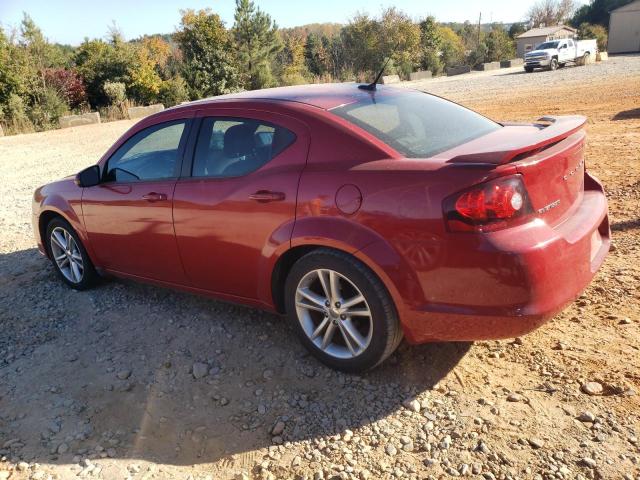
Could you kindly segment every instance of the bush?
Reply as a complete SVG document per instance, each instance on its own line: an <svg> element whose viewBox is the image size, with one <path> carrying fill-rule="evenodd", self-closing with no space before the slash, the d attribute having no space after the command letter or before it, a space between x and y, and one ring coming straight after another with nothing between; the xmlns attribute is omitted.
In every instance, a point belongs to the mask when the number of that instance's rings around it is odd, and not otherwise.
<svg viewBox="0 0 640 480"><path fill-rule="evenodd" d="M124 103L126 99L126 87L124 83L118 82L112 82L108 81L104 83L102 89L109 101L110 105L116 106L120 105Z"/></svg>
<svg viewBox="0 0 640 480"><path fill-rule="evenodd" d="M66 102L72 109L79 107L87 102L87 95L83 80L76 71L60 68L53 68L44 70L44 76L46 85L54 89Z"/></svg>
<svg viewBox="0 0 640 480"><path fill-rule="evenodd" d="M176 77L162 82L158 96L158 100L166 107L174 106L188 100L189 98L188 90L185 81L180 77Z"/></svg>
<svg viewBox="0 0 640 480"><path fill-rule="evenodd" d="M578 35L580 39L597 39L597 44L599 51L607 51L608 36L607 31L603 26L599 25L595 25L587 23L582 23L578 30Z"/></svg>
<svg viewBox="0 0 640 480"><path fill-rule="evenodd" d="M37 130L45 130L58 127L59 122L59 118L68 113L68 106L65 100L60 96L56 90L50 87L46 87L38 94L38 99L31 108L30 115L31 119Z"/></svg>
<svg viewBox="0 0 640 480"><path fill-rule="evenodd" d="M5 109L5 115L7 119L7 125L12 133L21 133L33 131L33 126L26 112L26 108L23 99L18 95L13 93L9 95Z"/></svg>

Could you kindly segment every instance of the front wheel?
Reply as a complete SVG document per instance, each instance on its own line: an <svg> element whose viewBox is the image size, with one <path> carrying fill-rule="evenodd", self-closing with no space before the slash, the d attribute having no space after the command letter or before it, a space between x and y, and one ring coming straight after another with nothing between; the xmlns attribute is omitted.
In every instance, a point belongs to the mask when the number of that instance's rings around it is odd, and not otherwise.
<svg viewBox="0 0 640 480"><path fill-rule="evenodd" d="M524 68L524 69L526 73L531 73L535 70L533 69L535 68L527 66L525 67Z"/></svg>
<svg viewBox="0 0 640 480"><path fill-rule="evenodd" d="M553 71L557 70L558 66L558 60L554 58L552 59L551 59L549 68L552 72Z"/></svg>
<svg viewBox="0 0 640 480"><path fill-rule="evenodd" d="M54 267L64 282L71 287L78 290L83 290L92 286L97 281L97 274L89 257L77 234L73 229L70 224L61 218L55 218L47 225L47 245L49 256Z"/></svg>
<svg viewBox="0 0 640 480"><path fill-rule="evenodd" d="M320 249L303 256L295 263L287 278L285 288L287 318L307 349L323 363L333 368L348 372L361 372L375 367L392 354L402 340L402 333L395 307L384 285L366 266L352 256L334 250Z"/></svg>

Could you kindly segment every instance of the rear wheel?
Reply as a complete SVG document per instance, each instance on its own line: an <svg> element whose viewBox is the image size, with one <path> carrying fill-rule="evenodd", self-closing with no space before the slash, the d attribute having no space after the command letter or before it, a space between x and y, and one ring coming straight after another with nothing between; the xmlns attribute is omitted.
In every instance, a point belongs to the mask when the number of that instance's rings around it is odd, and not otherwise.
<svg viewBox="0 0 640 480"><path fill-rule="evenodd" d="M307 349L322 362L333 368L349 372L360 372L373 368L387 358L398 346L403 336L394 305L383 284L365 265L349 255L329 249L320 249L307 254L295 263L287 277L285 289L287 318Z"/></svg>
<svg viewBox="0 0 640 480"><path fill-rule="evenodd" d="M551 71L555 71L558 67L558 60L554 58L552 59L551 59L549 68Z"/></svg>
<svg viewBox="0 0 640 480"><path fill-rule="evenodd" d="M97 281L97 274L91 261L78 236L69 223L61 218L55 218L48 224L46 236L47 240L47 247L52 264L64 282L73 288L79 290L83 290L92 286Z"/></svg>
<svg viewBox="0 0 640 480"><path fill-rule="evenodd" d="M587 52L583 55L582 60L582 65L586 65L585 66L589 63L590 59L590 54Z"/></svg>

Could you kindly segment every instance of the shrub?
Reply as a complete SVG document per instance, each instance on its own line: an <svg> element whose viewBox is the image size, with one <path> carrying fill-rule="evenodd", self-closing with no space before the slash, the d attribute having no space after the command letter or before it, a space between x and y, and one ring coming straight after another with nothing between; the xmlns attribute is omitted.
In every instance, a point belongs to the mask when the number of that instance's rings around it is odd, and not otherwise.
<svg viewBox="0 0 640 480"><path fill-rule="evenodd" d="M5 108L5 113L7 120L7 125L10 131L14 133L28 132L33 131L33 126L26 112L26 107L24 103L23 98L16 94L14 92L8 96L7 104Z"/></svg>
<svg viewBox="0 0 640 480"><path fill-rule="evenodd" d="M578 30L578 35L580 39L597 39L597 43L599 51L607 51L608 36L607 31L603 26L586 23L582 23Z"/></svg>
<svg viewBox="0 0 640 480"><path fill-rule="evenodd" d="M126 99L126 87L124 83L120 82L114 82L106 81L103 85L102 89L109 101L110 105L116 106L120 105L124 103Z"/></svg>
<svg viewBox="0 0 640 480"><path fill-rule="evenodd" d="M176 77L162 82L158 96L158 100L166 107L174 106L189 99L188 89L184 80L180 77Z"/></svg>
<svg viewBox="0 0 640 480"><path fill-rule="evenodd" d="M31 119L37 130L45 130L58 127L58 122L60 117L68 113L68 106L65 100L59 94L56 90L50 87L45 87L38 95L37 100L29 111Z"/></svg>
<svg viewBox="0 0 640 480"><path fill-rule="evenodd" d="M72 109L76 108L87 102L87 95L83 80L76 71L60 68L51 68L44 71L45 82L47 86L54 89L66 102Z"/></svg>

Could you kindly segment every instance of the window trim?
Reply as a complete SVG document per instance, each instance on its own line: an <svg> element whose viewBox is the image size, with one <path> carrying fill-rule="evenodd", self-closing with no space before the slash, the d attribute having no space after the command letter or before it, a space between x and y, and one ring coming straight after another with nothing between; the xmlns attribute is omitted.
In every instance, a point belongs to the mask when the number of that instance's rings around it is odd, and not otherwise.
<svg viewBox="0 0 640 480"><path fill-rule="evenodd" d="M152 124L134 132L120 144L112 154L105 160L101 175L101 185L122 185L148 183L154 183L166 181L175 181L179 178L185 163L185 155L187 148L188 139L190 139L193 129L194 118L184 117L186 118L176 118ZM168 126L180 123L184 123L184 128L182 132L178 146L176 163L172 177L163 177L151 179L143 179L127 181L107 180L107 176L109 169L109 163L118 152L134 137L139 134L148 130L154 129L159 130Z"/></svg>
<svg viewBox="0 0 640 480"><path fill-rule="evenodd" d="M196 180L215 180L219 181L223 180L243 178L258 172L267 165L286 151L299 140L299 135L292 129L268 120L244 115L227 115L223 114L219 115L206 112L198 111L196 120L192 129L193 133L190 137L185 157L189 160L184 162L180 178L188 178ZM216 120L237 121L241 122L250 121L258 122L262 125L269 126L275 128L283 128L290 132L294 136L293 141L282 150L275 156L271 157L268 161L256 169L242 175L226 176L193 176L193 170L195 163L195 156L198 142L200 138L205 121L211 118L215 118Z"/></svg>

